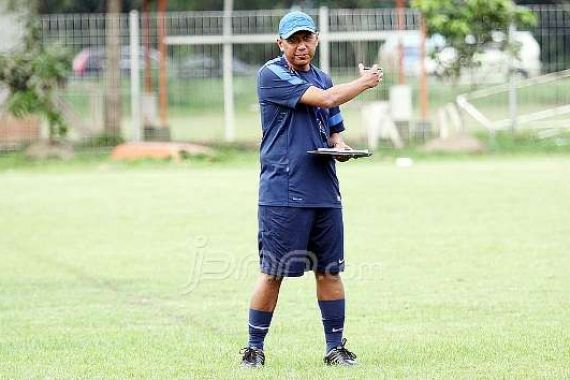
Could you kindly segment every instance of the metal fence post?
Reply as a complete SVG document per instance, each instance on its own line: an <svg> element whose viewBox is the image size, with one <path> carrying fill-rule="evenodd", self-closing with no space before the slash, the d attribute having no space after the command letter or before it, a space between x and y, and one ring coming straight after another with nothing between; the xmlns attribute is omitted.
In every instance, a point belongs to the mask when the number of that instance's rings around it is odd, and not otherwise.
<svg viewBox="0 0 570 380"><path fill-rule="evenodd" d="M329 16L328 7L322 5L319 9L319 27L320 33L319 37L320 55L320 66L321 70L325 72L330 74L330 44L328 36L329 30Z"/></svg>
<svg viewBox="0 0 570 380"><path fill-rule="evenodd" d="M225 133L225 142L233 142L235 138L235 114L233 92L233 47L231 39L233 31L232 30L232 22L233 0L224 0L224 8L223 31L224 38L223 49L223 77L224 99Z"/></svg>
<svg viewBox="0 0 570 380"><path fill-rule="evenodd" d="M509 52L509 95L509 111L511 122L511 133L514 133L517 127L517 99L516 74L514 51L514 45L515 41L514 36L515 31L516 31L514 23L511 23L508 30Z"/></svg>
<svg viewBox="0 0 570 380"><path fill-rule="evenodd" d="M139 14L137 10L132 10L129 15L129 27L130 31L129 35L130 39L130 69L131 105L132 141L140 141L141 137L141 129L142 125L141 108L140 75L140 52L139 29Z"/></svg>

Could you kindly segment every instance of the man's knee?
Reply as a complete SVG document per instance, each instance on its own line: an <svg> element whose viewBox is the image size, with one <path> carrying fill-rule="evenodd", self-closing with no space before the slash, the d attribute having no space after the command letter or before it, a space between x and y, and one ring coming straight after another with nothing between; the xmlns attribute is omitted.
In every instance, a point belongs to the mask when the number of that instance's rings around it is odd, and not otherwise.
<svg viewBox="0 0 570 380"><path fill-rule="evenodd" d="M276 276L263 273L261 273L259 277L259 280L266 285L269 286L275 287L276 286L280 286L281 283L283 279L283 277Z"/></svg>
<svg viewBox="0 0 570 380"><path fill-rule="evenodd" d="M334 273L336 274L323 272L316 271L315 274L316 280L320 283L329 282L333 283L337 283L341 282L341 280L340 273Z"/></svg>

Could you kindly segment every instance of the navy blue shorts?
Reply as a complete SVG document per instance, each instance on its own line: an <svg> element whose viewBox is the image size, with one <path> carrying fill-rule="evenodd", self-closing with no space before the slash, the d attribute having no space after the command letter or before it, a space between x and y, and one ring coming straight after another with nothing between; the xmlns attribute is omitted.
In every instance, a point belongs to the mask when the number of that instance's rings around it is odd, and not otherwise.
<svg viewBox="0 0 570 380"><path fill-rule="evenodd" d="M258 235L260 262L261 271L269 275L284 277L299 277L309 270L327 273L336 274L344 270L344 247L342 209L338 208L309 208L270 206L259 206L258 216L259 222L259 231Z"/></svg>

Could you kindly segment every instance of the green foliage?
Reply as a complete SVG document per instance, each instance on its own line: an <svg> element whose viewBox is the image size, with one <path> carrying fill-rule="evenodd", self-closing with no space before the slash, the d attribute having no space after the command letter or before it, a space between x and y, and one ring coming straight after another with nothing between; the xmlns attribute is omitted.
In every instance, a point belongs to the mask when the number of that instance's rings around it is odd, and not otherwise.
<svg viewBox="0 0 570 380"><path fill-rule="evenodd" d="M0 83L7 87L9 94L7 102L7 110L17 117L23 117L32 114L41 115L48 121L50 141L66 136L68 128L54 98L54 90L64 85L71 70L71 58L68 51L59 46L44 46L39 40L38 28L34 25L30 25L26 39L22 49L0 56Z"/></svg>
<svg viewBox="0 0 570 380"><path fill-rule="evenodd" d="M461 69L473 66L473 57L481 49L484 44L493 40L492 33L498 31L506 31L513 22L518 27L528 27L536 24L536 16L527 8L515 5L511 0L412 0L412 6L421 12L427 20L428 35L441 34L449 45L455 49L456 53L455 57L443 67L444 74L454 79L458 77ZM513 50L505 42L503 48Z"/></svg>
<svg viewBox="0 0 570 380"><path fill-rule="evenodd" d="M124 143L125 141L123 137L119 135L110 134L106 133L101 133L90 138L85 141L81 144L81 147L88 148L94 147L98 148L103 147L112 147Z"/></svg>

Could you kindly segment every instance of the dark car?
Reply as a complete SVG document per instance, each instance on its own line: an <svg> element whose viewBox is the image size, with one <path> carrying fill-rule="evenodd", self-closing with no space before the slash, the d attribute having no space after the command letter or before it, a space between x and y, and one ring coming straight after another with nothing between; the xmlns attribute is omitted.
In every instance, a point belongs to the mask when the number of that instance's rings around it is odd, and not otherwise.
<svg viewBox="0 0 570 380"><path fill-rule="evenodd" d="M178 76L181 78L204 78L219 77L223 76L223 60L217 60L211 57L203 55L192 55L183 60L178 69ZM256 73L258 69L258 67L249 64L234 57L233 62L233 71L234 75L252 75Z"/></svg>

